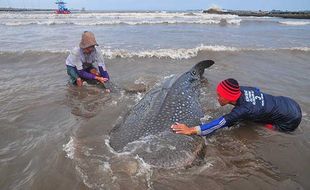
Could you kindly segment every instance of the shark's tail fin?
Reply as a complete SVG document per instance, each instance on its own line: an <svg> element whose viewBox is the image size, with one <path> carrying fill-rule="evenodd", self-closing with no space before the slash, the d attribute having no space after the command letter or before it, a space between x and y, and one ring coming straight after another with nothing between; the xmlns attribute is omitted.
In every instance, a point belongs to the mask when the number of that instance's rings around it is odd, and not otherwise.
<svg viewBox="0 0 310 190"><path fill-rule="evenodd" d="M204 72L204 69L208 68L214 64L215 62L212 60L205 60L201 61L194 66L194 70L195 69L199 72L200 76L202 76Z"/></svg>

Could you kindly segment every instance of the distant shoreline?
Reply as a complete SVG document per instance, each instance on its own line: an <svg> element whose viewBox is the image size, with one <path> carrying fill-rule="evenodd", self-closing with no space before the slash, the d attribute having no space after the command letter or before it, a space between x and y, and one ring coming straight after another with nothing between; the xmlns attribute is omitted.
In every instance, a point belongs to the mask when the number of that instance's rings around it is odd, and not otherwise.
<svg viewBox="0 0 310 190"><path fill-rule="evenodd" d="M229 14L241 16L246 16L265 17L279 17L283 18L302 19L310 19L310 11L281 11L277 10L269 11L254 11L236 10L220 10L212 8L203 11L203 13L218 14Z"/></svg>
<svg viewBox="0 0 310 190"><path fill-rule="evenodd" d="M37 9L21 8L0 8L0 12L17 12L32 11L50 11L52 12L57 10L55 9Z"/></svg>
<svg viewBox="0 0 310 190"><path fill-rule="evenodd" d="M58 10L59 9L38 9L22 8L0 8L0 12L41 12L39 11L54 12ZM70 11L81 11L83 10L70 9Z"/></svg>

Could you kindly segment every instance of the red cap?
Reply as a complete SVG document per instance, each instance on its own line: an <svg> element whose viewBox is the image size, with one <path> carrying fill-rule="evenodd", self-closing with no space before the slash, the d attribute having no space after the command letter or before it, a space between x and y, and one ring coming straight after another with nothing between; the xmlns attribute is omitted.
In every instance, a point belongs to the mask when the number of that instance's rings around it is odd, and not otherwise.
<svg viewBox="0 0 310 190"><path fill-rule="evenodd" d="M225 80L224 80L219 83L217 87L217 91L220 96L230 101L234 101L238 100L238 99L241 95L241 93L240 88L238 82L234 79L230 78Z"/></svg>

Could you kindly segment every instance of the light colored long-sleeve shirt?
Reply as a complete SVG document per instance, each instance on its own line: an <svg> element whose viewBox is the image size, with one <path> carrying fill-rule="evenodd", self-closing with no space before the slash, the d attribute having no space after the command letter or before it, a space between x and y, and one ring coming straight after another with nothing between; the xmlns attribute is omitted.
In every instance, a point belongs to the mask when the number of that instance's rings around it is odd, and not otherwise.
<svg viewBox="0 0 310 190"><path fill-rule="evenodd" d="M104 61L103 57L100 51L96 48L89 54L85 54L81 48L77 47L72 50L66 60L66 65L69 66L74 67L77 69L77 73L80 77L88 79L95 79L96 76L88 71L91 68L95 68L102 76L102 77L110 79L104 62Z"/></svg>

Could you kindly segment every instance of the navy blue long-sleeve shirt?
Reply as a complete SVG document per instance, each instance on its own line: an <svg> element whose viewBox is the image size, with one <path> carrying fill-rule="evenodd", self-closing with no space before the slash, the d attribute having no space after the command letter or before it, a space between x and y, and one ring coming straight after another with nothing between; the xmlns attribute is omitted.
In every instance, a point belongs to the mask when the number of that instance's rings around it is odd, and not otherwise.
<svg viewBox="0 0 310 190"><path fill-rule="evenodd" d="M203 135L208 134L219 128L225 127L229 127L237 122L246 120L251 121L274 125L277 128L282 131L291 131L295 130L298 126L301 120L302 115L300 107L295 101L290 98L281 96L274 96L261 92L258 88L252 87L240 86L241 96L237 101L235 106L231 112L209 123L204 124L200 125L197 129L199 134Z"/></svg>

